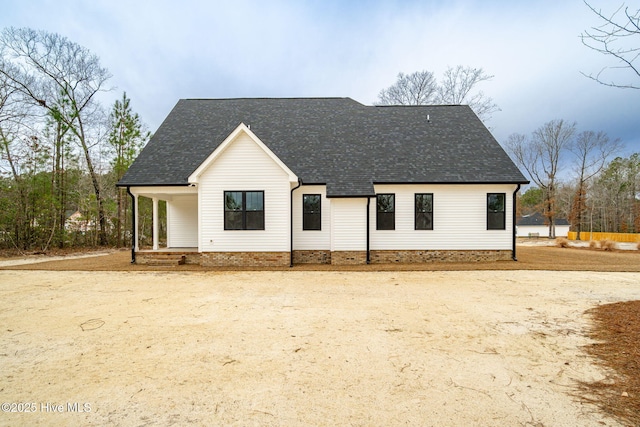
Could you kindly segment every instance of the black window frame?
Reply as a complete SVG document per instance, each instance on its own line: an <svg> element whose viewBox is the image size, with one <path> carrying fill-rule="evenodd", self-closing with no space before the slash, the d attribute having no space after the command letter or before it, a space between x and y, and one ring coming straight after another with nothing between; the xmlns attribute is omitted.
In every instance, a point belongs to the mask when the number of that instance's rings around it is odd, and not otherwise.
<svg viewBox="0 0 640 427"><path fill-rule="evenodd" d="M414 230L434 230L433 211L434 197L433 193L414 193ZM425 196L429 196L431 200L430 205L430 211L419 209L419 205L418 201L419 197L423 197ZM418 225L422 221L418 218L422 215L429 218L429 222L430 226L423 227Z"/></svg>
<svg viewBox="0 0 640 427"><path fill-rule="evenodd" d="M321 214L322 210L322 198L321 194L302 194L302 199L303 231L321 231L322 227L322 218ZM308 209L308 206L306 202L306 199L311 197L317 197L317 202L318 210Z"/></svg>
<svg viewBox="0 0 640 427"><path fill-rule="evenodd" d="M395 230L395 193L382 193L376 195L376 230ZM392 204L391 209L386 208L383 210L381 210L381 198L391 196Z"/></svg>
<svg viewBox="0 0 640 427"><path fill-rule="evenodd" d="M486 225L488 230L506 230L506 193L487 193L487 221ZM500 196L502 200L501 206L496 206L494 201L492 199L496 197L496 196Z"/></svg>
<svg viewBox="0 0 640 427"><path fill-rule="evenodd" d="M223 195L224 225L224 229L229 231L244 230L254 231L265 230L265 198L264 191L260 190L254 191L224 191ZM228 205L227 201L231 193L239 193L241 196L241 207L233 209L228 209ZM247 202L248 196L252 196L255 194L260 194L261 200L261 209L248 209ZM240 223L240 227L236 226L229 226L233 223L230 221L238 222L238 218L232 219L230 217L232 213L239 213ZM258 225L257 227L252 224L257 221Z"/></svg>

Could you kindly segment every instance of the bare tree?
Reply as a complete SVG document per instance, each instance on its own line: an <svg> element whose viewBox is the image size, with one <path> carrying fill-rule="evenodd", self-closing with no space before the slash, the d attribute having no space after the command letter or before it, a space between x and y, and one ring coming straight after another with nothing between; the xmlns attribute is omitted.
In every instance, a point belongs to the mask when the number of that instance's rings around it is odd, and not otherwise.
<svg viewBox="0 0 640 427"><path fill-rule="evenodd" d="M550 238L555 238L556 197L558 176L560 169L563 165L561 161L564 153L571 145L573 136L575 132L575 123L568 124L562 120L552 120L533 132L533 139L534 147L539 153L539 168L536 169L536 179L543 183L546 190L545 209L545 214L549 221L549 234Z"/></svg>
<svg viewBox="0 0 640 427"><path fill-rule="evenodd" d="M622 4L613 14L606 14L601 10L595 8L585 1L586 6L599 18L600 25L592 27L581 34L581 40L584 45L597 52L612 58L615 65L603 68L596 74L583 74L589 78L607 86L622 88L640 89L640 65L638 61L640 54L640 9L636 10L630 9ZM631 79L626 83L622 83L623 79ZM614 73L614 77L609 76Z"/></svg>
<svg viewBox="0 0 640 427"><path fill-rule="evenodd" d="M379 92L377 105L459 105L468 104L483 121L489 119L492 113L499 110L498 106L481 92L474 92L478 84L490 80L493 76L488 75L480 68L458 66L454 68L449 67L445 72L441 83L438 83L433 73L429 71L420 71L407 75L399 73L395 84Z"/></svg>
<svg viewBox="0 0 640 427"><path fill-rule="evenodd" d="M575 231L577 232L577 239L580 240L580 233L582 229L583 218L587 208L587 184L589 180L601 172L605 166L609 157L619 150L620 146L620 139L612 140L603 132L585 131L578 134L570 150L575 154L576 164L577 186L572 203L570 218Z"/></svg>
<svg viewBox="0 0 640 427"><path fill-rule="evenodd" d="M556 197L559 174L564 164L563 159L567 151L571 146L575 130L575 123L568 124L563 120L552 120L534 131L530 139L520 134L513 134L509 136L505 147L511 154L515 162L524 169L539 188L543 190L543 213L548 221L550 238L555 238Z"/></svg>
<svg viewBox="0 0 640 427"><path fill-rule="evenodd" d="M0 74L5 76L10 86L38 106L43 108L57 121L61 123L74 135L82 150L96 198L99 226L99 243L103 245L107 244L106 224L101 188L90 149L96 142L90 140L90 133L87 125L99 107L94 100L97 93L105 90L106 81L111 77L107 69L100 66L98 57L85 48L59 35L25 28L21 29L9 28L3 31L0 42L3 53L0 65Z"/></svg>
<svg viewBox="0 0 640 427"><path fill-rule="evenodd" d="M486 97L483 92L479 91L475 93L471 92L482 82L491 80L494 76L486 74L482 68L463 67L459 65L455 68L449 67L445 72L439 90L439 103L457 105L466 104L470 106L478 116L484 120L488 120L494 112L499 111L498 107L490 97Z"/></svg>
<svg viewBox="0 0 640 427"><path fill-rule="evenodd" d="M425 105L437 103L438 97L438 84L432 72L424 70L407 75L403 73L399 73L395 84L381 91L378 96L379 98L378 105Z"/></svg>
<svg viewBox="0 0 640 427"><path fill-rule="evenodd" d="M27 248L27 237L29 233L28 208L28 194L25 183L22 179L21 163L25 150L20 141L19 135L25 127L25 121L28 116L29 106L22 102L18 92L10 86L7 77L0 73L0 177L10 176L13 182L12 190L8 196L12 203L3 204L3 223L0 229L7 240L18 250Z"/></svg>

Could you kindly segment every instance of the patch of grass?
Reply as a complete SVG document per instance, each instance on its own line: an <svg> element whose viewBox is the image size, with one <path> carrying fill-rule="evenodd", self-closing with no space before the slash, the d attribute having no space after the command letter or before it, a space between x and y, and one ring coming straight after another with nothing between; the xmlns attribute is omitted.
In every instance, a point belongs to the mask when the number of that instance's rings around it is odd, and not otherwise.
<svg viewBox="0 0 640 427"><path fill-rule="evenodd" d="M589 243L589 248L595 250L595 249L599 249L599 243L597 241L591 240Z"/></svg>
<svg viewBox="0 0 640 427"><path fill-rule="evenodd" d="M555 241L556 246L560 248L569 248L570 246L569 240L565 238L557 238Z"/></svg>

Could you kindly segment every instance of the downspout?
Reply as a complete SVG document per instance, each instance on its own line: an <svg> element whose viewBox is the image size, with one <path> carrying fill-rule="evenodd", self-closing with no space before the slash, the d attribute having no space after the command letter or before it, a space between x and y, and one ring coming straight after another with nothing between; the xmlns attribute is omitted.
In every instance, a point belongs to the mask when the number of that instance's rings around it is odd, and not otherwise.
<svg viewBox="0 0 640 427"><path fill-rule="evenodd" d="M371 197L368 197L367 200L366 224L367 231L366 232L366 264L370 264L370 205Z"/></svg>
<svg viewBox="0 0 640 427"><path fill-rule="evenodd" d="M136 261L135 247L136 245L135 238L136 240L136 206L135 199L134 195L130 192L130 186L127 186L127 192L132 200L132 239L131 258L131 262L133 265Z"/></svg>
<svg viewBox="0 0 640 427"><path fill-rule="evenodd" d="M513 193L512 212L512 257L513 261L517 261L516 254L516 214L517 192L521 189L521 184L517 184L517 187Z"/></svg>
<svg viewBox="0 0 640 427"><path fill-rule="evenodd" d="M290 196L290 267L293 267L294 263L293 262L293 239L294 241L293 234L294 230L293 223L293 192L297 189L302 185L302 181L299 177L297 186L291 189Z"/></svg>

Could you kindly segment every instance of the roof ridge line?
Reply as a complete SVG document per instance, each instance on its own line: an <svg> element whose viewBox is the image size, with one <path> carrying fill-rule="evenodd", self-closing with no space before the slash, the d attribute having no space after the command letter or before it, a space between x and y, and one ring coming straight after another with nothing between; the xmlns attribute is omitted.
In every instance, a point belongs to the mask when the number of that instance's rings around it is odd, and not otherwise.
<svg viewBox="0 0 640 427"><path fill-rule="evenodd" d="M302 100L327 99L345 100L348 99L357 102L353 98L347 97L230 97L228 98L182 98L183 100L196 101L213 101L236 100L293 100L297 99Z"/></svg>

